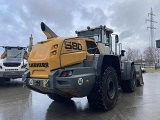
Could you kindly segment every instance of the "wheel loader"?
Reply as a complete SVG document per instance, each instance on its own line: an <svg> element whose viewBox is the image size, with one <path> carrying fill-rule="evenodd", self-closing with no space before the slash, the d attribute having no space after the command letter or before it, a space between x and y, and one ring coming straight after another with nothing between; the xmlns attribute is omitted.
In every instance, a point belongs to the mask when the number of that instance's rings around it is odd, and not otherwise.
<svg viewBox="0 0 160 120"><path fill-rule="evenodd" d="M27 60L32 47L33 42L32 41L33 39L31 34L29 45L28 47L16 46L0 46L1 47L5 50L4 51L1 56L0 63L0 85L4 85L6 81L10 81L10 79L22 78L22 76L27 69Z"/></svg>
<svg viewBox="0 0 160 120"><path fill-rule="evenodd" d="M88 100L89 105L94 108L101 110L107 111L113 108L117 102L118 96L118 91L120 87L123 91L127 92L131 92L135 91L136 85L136 75L135 71L134 62L130 61L121 61L121 57L124 56L124 50L121 50L120 54L117 53L117 48L119 40L118 35L113 34L113 30L101 25L97 27L93 28L87 27L87 30L76 31L77 37L70 37L66 38L57 36L49 27L42 22L41 24L41 28L47 38L46 40L36 43L33 48L28 59L29 66L28 70L24 73L23 77L24 85L31 89L35 91L43 94L47 94L49 98L59 102L66 102L75 97L81 98L86 96ZM113 35L115 39L115 50L113 53L112 36Z"/></svg>

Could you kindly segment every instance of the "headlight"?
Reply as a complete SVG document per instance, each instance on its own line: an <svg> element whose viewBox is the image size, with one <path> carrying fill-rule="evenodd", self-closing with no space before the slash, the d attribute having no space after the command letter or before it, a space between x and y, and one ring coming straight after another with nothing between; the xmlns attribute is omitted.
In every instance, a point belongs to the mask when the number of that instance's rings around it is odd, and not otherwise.
<svg viewBox="0 0 160 120"><path fill-rule="evenodd" d="M27 64L25 64L20 68L23 69L21 68L26 68L27 66Z"/></svg>

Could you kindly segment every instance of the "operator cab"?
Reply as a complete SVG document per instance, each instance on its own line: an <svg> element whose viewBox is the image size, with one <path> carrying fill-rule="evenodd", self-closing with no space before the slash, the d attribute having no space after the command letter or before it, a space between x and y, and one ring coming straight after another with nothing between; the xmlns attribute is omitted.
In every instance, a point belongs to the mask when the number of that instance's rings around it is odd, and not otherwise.
<svg viewBox="0 0 160 120"><path fill-rule="evenodd" d="M24 47L7 47L9 46L5 47L6 55L7 58L23 58L23 57L25 53L26 48Z"/></svg>
<svg viewBox="0 0 160 120"><path fill-rule="evenodd" d="M75 33L76 33L78 37L87 37L94 40L100 48L101 49L101 53L110 54L113 52L112 49L112 36L111 36L113 32L113 30L108 28L105 26L99 25L101 26L93 28L87 27L87 30L75 31ZM117 34L115 38L117 44L119 42L118 37L118 35Z"/></svg>

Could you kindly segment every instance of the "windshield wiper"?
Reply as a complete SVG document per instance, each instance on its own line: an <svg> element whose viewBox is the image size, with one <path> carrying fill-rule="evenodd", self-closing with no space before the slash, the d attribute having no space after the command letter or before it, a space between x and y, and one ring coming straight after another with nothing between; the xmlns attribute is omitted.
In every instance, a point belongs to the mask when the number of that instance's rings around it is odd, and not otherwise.
<svg viewBox="0 0 160 120"><path fill-rule="evenodd" d="M21 55L22 51L15 56L12 58L15 58L20 55Z"/></svg>

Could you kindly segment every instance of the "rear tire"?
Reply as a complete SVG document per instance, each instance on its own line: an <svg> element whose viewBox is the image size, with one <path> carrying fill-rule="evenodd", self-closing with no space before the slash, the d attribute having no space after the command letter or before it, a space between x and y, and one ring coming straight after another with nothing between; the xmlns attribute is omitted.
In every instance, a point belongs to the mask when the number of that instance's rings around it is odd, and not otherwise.
<svg viewBox="0 0 160 120"><path fill-rule="evenodd" d="M134 92L136 88L136 81L137 83L136 75L135 66L133 65L131 65L131 71L130 72L131 76L130 80L122 80L121 87L121 89L125 92Z"/></svg>
<svg viewBox="0 0 160 120"><path fill-rule="evenodd" d="M104 72L101 79L100 83L98 87L94 87L90 94L87 97L89 103L91 107L98 109L107 111L113 108L115 105L118 98L118 79L117 74L114 68L112 67L108 67Z"/></svg>
<svg viewBox="0 0 160 120"><path fill-rule="evenodd" d="M49 98L55 101L60 102L66 102L70 101L71 98L67 98L59 95L55 93L50 93L48 94L47 94Z"/></svg>
<svg viewBox="0 0 160 120"><path fill-rule="evenodd" d="M5 81L10 82L11 79L9 78L5 78L4 77Z"/></svg>
<svg viewBox="0 0 160 120"><path fill-rule="evenodd" d="M139 77L137 80L137 82L136 86L141 86Z"/></svg>
<svg viewBox="0 0 160 120"><path fill-rule="evenodd" d="M0 86L5 85L5 78L0 78L0 85L2 85Z"/></svg>

